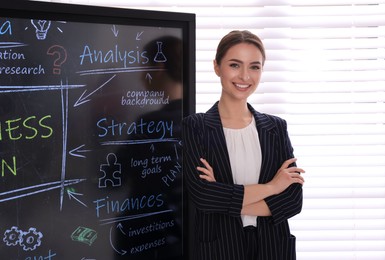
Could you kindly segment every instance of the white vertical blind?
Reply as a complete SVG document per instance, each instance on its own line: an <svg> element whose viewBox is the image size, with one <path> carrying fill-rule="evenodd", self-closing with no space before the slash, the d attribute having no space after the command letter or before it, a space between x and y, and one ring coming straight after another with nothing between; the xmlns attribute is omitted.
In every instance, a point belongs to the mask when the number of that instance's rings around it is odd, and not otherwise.
<svg viewBox="0 0 385 260"><path fill-rule="evenodd" d="M264 41L267 51L267 60L261 85L249 101L260 111L286 118L299 165L306 169L304 192L304 205L302 213L290 220L293 234L297 236L298 260L385 259L385 0L240 0L236 1L202 0L187 1L173 0L164 1L98 0L62 0L53 2L75 3L130 8L196 13L197 17L197 70L196 83L198 112L206 111L219 96L221 88L212 68L216 45L222 36L232 29L247 29L259 35Z"/></svg>

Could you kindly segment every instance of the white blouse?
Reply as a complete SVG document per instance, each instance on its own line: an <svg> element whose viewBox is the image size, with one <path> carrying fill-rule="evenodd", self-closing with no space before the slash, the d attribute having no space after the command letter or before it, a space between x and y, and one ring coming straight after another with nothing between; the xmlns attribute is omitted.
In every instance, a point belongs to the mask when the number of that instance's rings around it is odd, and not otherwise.
<svg viewBox="0 0 385 260"><path fill-rule="evenodd" d="M244 128L240 129L223 128L226 140L230 161L234 183L237 184L247 185L252 184L257 184L259 179L261 167L262 157L259 139L254 117L252 117L252 122ZM256 226L256 216L242 215L243 227L251 225Z"/></svg>

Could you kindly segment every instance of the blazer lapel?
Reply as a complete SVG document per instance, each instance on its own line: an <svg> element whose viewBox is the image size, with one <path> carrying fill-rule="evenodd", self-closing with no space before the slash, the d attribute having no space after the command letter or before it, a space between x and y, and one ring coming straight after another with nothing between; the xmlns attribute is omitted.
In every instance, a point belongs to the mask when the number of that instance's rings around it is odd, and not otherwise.
<svg viewBox="0 0 385 260"><path fill-rule="evenodd" d="M266 183L271 180L271 174L276 174L271 172L274 168L274 160L271 159L276 157L274 156L275 148L274 146L276 138L275 126L268 116L256 111L249 103L248 105L250 110L253 114L255 118L256 126L260 143L262 156L261 175L260 173L259 183Z"/></svg>
<svg viewBox="0 0 385 260"><path fill-rule="evenodd" d="M218 170L222 173L218 177L218 181L230 184L234 184L233 179L230 162L227 146L221 121L218 109L218 101L205 113L205 121L204 119L206 130L205 137L207 138L208 148L208 155L211 162L216 161L219 168Z"/></svg>

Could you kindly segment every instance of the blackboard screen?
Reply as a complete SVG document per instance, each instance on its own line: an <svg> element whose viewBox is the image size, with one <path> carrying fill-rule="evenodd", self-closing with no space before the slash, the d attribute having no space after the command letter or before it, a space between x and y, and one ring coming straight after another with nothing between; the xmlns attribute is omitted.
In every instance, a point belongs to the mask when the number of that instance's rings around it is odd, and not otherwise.
<svg viewBox="0 0 385 260"><path fill-rule="evenodd" d="M194 111L195 15L189 14L30 2L22 5L2 4L0 12L0 236L1 259L147 259L186 259L185 240L181 140L180 123L183 117Z"/></svg>

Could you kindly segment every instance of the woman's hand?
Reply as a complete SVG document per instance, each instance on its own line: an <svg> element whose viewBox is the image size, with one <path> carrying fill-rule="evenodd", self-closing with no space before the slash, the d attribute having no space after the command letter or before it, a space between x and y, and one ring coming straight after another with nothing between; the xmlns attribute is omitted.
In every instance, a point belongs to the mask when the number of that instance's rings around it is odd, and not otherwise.
<svg viewBox="0 0 385 260"><path fill-rule="evenodd" d="M285 161L277 172L273 179L268 183L272 186L275 194L278 194L282 192L293 183L298 183L302 185L304 184L304 178L299 174L306 172L302 169L297 167L289 167L289 165L293 163L298 159L294 158L292 158Z"/></svg>
<svg viewBox="0 0 385 260"><path fill-rule="evenodd" d="M210 165L205 159L202 158L200 159L204 166L204 167L197 166L197 170L201 172L202 174L199 175L200 178L206 180L210 182L216 182L216 179L215 179L212 167Z"/></svg>

